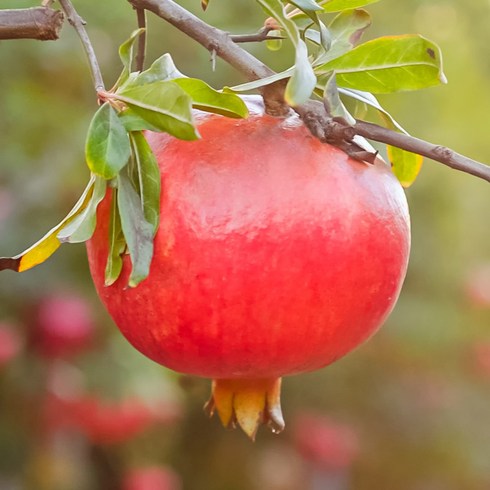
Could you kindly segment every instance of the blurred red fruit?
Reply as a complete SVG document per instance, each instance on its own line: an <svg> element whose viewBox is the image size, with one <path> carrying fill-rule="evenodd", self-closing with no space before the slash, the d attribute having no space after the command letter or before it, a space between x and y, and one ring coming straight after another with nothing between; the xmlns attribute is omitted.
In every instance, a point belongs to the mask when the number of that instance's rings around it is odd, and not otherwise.
<svg viewBox="0 0 490 490"><path fill-rule="evenodd" d="M84 298L73 295L57 295L43 299L37 310L33 331L33 340L35 348L44 356L49 358L68 357L79 353L90 347L93 341L94 333L94 321L89 304Z"/></svg>
<svg viewBox="0 0 490 490"><path fill-rule="evenodd" d="M490 308L490 264L483 264L470 272L467 277L465 285L466 295L469 300L474 306Z"/></svg>
<svg viewBox="0 0 490 490"><path fill-rule="evenodd" d="M182 487L180 479L172 469L160 467L148 467L142 468L134 469L125 476L122 490L180 490Z"/></svg>
<svg viewBox="0 0 490 490"><path fill-rule="evenodd" d="M473 346L471 354L474 368L477 374L484 376L482 377L490 378L490 342L479 342Z"/></svg>
<svg viewBox="0 0 490 490"><path fill-rule="evenodd" d="M312 414L302 414L295 419L293 437L297 449L306 460L322 468L330 470L338 470L349 467L353 463L359 452L359 442L358 437L354 429L348 425L342 424L326 417Z"/></svg>
<svg viewBox="0 0 490 490"><path fill-rule="evenodd" d="M132 398L117 402L104 401L94 396L87 395L71 399L65 399L52 395L48 401L46 409L47 418L46 422L51 429L56 428L71 427L80 431L93 443L103 445L122 443L135 437L157 423L170 424L179 418L180 411L178 406L169 402L161 403L157 405L150 405L138 399Z"/></svg>
<svg viewBox="0 0 490 490"><path fill-rule="evenodd" d="M18 355L20 351L22 346L22 342L20 336L14 328L14 327L4 323L0 323L0 368L6 365L11 361Z"/></svg>

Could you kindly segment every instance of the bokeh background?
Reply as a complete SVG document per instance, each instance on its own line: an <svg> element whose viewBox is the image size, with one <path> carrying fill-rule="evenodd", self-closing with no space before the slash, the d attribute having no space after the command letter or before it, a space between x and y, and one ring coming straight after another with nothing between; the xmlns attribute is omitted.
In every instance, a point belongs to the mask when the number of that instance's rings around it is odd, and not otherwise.
<svg viewBox="0 0 490 490"><path fill-rule="evenodd" d="M280 436L261 431L254 445L240 432L223 430L216 419L208 420L201 409L210 389L208 380L183 377L150 362L127 344L99 303L91 283L83 245L64 246L49 262L21 275L8 271L0 273L0 490L60 490L482 490L490 488L490 232L487 216L490 203L489 184L427 160L417 182L407 192L412 214L413 240L410 268L398 305L382 330L373 339L331 367L318 372L285 379L283 387L283 407L288 427ZM83 158L85 133L96 106L88 68L79 41L67 24L58 42L0 41L0 255L13 255L33 243L64 216L83 189L89 175ZM490 2L486 0L384 0L369 7L374 23L366 37L417 32L437 42L442 48L449 85L418 92L381 97L384 104L409 131L424 139L446 145L483 162L490 162L489 118L490 110ZM87 23L108 87L117 77L120 67L116 49L135 27L135 12L121 0L86 0L74 2ZM149 15L149 61L169 51L182 72L205 79L216 87L242 82L242 77L219 60L213 72L208 53L164 22ZM212 0L206 14L200 13L198 0L180 2L218 27L237 33L255 32L265 18L253 0ZM277 70L289 66L292 52L287 49L272 53L260 44L248 48ZM34 7L34 1L2 0L0 8Z"/></svg>

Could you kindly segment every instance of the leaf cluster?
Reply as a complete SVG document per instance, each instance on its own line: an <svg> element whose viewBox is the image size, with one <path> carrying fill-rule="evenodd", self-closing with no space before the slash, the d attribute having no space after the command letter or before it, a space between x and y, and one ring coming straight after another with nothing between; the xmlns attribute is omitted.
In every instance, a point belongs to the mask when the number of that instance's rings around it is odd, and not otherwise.
<svg viewBox="0 0 490 490"><path fill-rule="evenodd" d="M63 242L77 243L89 240L95 230L97 208L110 188L111 210L109 229L109 250L106 266L106 285L112 285L118 278L122 269L124 254L130 255L132 269L129 279L129 286L134 287L148 276L153 254L153 239L158 227L160 212L160 172L156 158L145 138L144 131L164 132L182 140L195 140L199 138L192 112L196 109L230 117L241 118L248 116L248 110L241 98L234 94L218 92L201 80L187 77L178 71L169 54L162 55L146 71L132 73L133 51L136 40L143 30L139 28L120 46L119 53L124 69L111 91L98 93L102 104L95 114L89 126L85 149L86 161L91 173L89 182L81 198L65 218L39 241L27 250L14 257L0 259L0 269L9 268L18 271L27 270L45 261Z"/></svg>
<svg viewBox="0 0 490 490"><path fill-rule="evenodd" d="M285 35L296 47L295 61L293 66L270 77L233 87L231 91L240 92L256 89L277 81L287 79L286 100L293 107L302 104L312 97L321 98L331 116L340 117L353 124L357 118L366 114L369 106L380 115L382 123L388 128L407 133L382 106L376 98L376 94L386 94L430 87L446 82L442 67L442 56L438 45L419 35L405 35L381 37L362 43L362 36L371 24L371 16L363 7L379 0L325 0L321 1L307 0L256 0L276 21ZM388 146L388 155L395 174L404 186L412 185L419 172L422 164L421 156L396 148ZM345 98L355 100L354 109L349 113L344 102ZM277 43L272 47L277 50Z"/></svg>
<svg viewBox="0 0 490 490"><path fill-rule="evenodd" d="M257 89L281 80L286 80L285 101L294 108L313 98L322 100L329 116L341 118L352 124L370 108L380 115L384 126L399 132L406 132L377 100L376 95L429 87L445 82L440 51L436 44L419 35L406 35L382 37L362 43L362 36L371 24L370 14L362 8L379 0L255 0L270 17L267 21L295 47L294 65L272 76L218 92L201 80L187 77L178 71L169 54L162 55L145 71L132 71L134 45L145 29L138 29L118 48L123 70L112 90L98 92L101 105L91 121L86 141L86 160L91 173L89 182L79 201L63 220L34 245L15 257L0 258L0 269L26 270L45 261L64 242L75 243L89 240L95 230L97 206L106 198L111 200L111 216L109 226L109 250L106 266L106 285L111 285L118 279L122 269L124 255L129 255L132 267L128 285L134 287L148 276L153 254L153 239L158 228L160 211L160 174L157 161L145 138L144 131L164 132L177 138L190 141L200 138L193 117L193 110L197 109L230 117L244 118L248 115L247 107L237 93ZM414 182L422 164L422 157L395 147L388 147L388 155L395 174L405 187ZM353 109L347 110L346 99L354 100ZM273 49L279 49L276 39L268 44ZM207 8L210 0L201 0L202 8Z"/></svg>

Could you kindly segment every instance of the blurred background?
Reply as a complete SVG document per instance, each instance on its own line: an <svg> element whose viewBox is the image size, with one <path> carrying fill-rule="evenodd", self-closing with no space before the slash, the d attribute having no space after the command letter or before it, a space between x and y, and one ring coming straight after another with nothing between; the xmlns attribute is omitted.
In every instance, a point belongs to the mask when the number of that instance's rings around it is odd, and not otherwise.
<svg viewBox="0 0 490 490"><path fill-rule="evenodd" d="M0 490L384 490L482 490L490 488L490 227L485 217L490 207L489 184L426 160L418 181L407 192L413 224L412 254L408 275L398 305L382 330L372 340L326 370L286 379L283 385L283 408L288 428L278 436L261 429L254 445L239 431L225 431L216 419L207 420L201 408L209 392L209 381L180 376L147 360L125 342L97 299L90 279L83 245L64 246L48 262L22 275L8 271L0 273ZM89 71L79 41L67 24L58 42L0 41L0 256L14 255L38 239L67 213L85 186L88 176L83 157L86 130L96 107ZM381 97L383 103L413 135L448 146L483 162L490 162L489 128L490 100L490 4L488 0L384 0L369 7L374 23L366 37L417 32L437 42L442 48L449 85L418 92ZM108 87L121 70L116 48L136 26L133 9L119 0L74 2L87 23ZM201 77L216 87L243 82L242 77L219 60L213 73L209 53L150 14L148 61L170 51L178 68L187 75ZM199 13L199 0L180 2L213 24L234 33L256 32L265 17L252 0L212 0L206 14ZM286 48L273 54L260 44L247 47L277 70L289 66L292 53ZM1 9L35 6L34 1L2 0Z"/></svg>

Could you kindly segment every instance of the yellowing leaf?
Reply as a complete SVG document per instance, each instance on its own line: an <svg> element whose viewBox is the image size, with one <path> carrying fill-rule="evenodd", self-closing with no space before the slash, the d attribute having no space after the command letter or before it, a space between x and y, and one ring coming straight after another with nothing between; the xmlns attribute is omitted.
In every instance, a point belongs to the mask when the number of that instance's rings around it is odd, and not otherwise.
<svg viewBox="0 0 490 490"><path fill-rule="evenodd" d="M6 257L0 258L0 271L7 269L13 270L17 272L22 272L32 268L46 261L60 246L61 242L57 237L59 231L78 216L87 206L90 201L93 192L95 180L95 176L92 175L90 180L82 195L70 212L58 225L53 228L36 243L21 253L13 257Z"/></svg>
<svg viewBox="0 0 490 490"><path fill-rule="evenodd" d="M423 156L403 150L399 148L387 145L387 149L388 157L392 166L393 172L400 182L402 186L406 188L413 184L421 169L423 161Z"/></svg>

